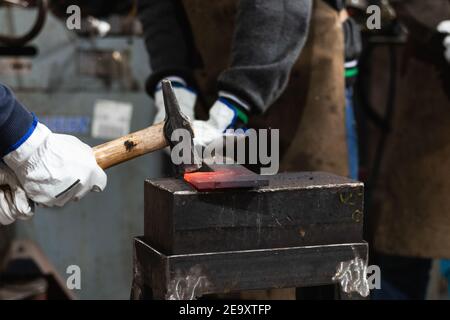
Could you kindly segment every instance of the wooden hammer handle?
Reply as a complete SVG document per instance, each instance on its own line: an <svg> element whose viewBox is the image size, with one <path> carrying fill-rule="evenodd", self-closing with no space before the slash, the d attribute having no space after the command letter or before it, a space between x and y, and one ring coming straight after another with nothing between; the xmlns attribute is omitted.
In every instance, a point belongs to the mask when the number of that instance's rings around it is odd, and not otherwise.
<svg viewBox="0 0 450 320"><path fill-rule="evenodd" d="M142 155L167 147L168 145L163 133L164 122L155 125L106 143L100 145L93 148L94 153L97 163L102 169L106 169L121 163L135 158Z"/></svg>

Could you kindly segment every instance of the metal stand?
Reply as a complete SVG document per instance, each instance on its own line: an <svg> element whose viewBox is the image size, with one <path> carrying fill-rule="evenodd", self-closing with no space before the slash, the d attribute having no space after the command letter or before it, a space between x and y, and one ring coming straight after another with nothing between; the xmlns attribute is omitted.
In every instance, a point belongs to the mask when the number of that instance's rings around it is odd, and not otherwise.
<svg viewBox="0 0 450 320"><path fill-rule="evenodd" d="M368 248L362 237L363 219L363 183L325 173L315 172L285 173L268 177L268 185L250 189L219 190L214 192L200 191L179 179L169 178L145 181L144 236L134 239L134 277L131 298L136 299L152 299L189 300L212 294L225 294L253 290L312 287L333 285L345 288L346 292L357 292L367 296L369 291L366 276ZM338 294L339 299L354 299L359 297L358 293L350 295Z"/></svg>
<svg viewBox="0 0 450 320"><path fill-rule="evenodd" d="M335 284L332 280L336 273L337 266L343 261L353 260L356 256L367 257L368 247L366 243L347 244L255 250L175 255L167 256L154 249L141 238L134 238L134 274L131 298L138 300L152 299L163 300L193 300L208 294L217 294L262 289L305 287L321 286ZM338 299L362 299L357 293L348 294L341 292Z"/></svg>

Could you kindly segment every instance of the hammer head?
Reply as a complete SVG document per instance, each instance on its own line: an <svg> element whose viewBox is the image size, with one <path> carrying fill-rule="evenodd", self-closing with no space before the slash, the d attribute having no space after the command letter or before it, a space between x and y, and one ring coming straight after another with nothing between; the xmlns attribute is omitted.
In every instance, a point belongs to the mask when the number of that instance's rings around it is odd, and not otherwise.
<svg viewBox="0 0 450 320"><path fill-rule="evenodd" d="M181 152L190 152L189 157L183 157L186 155L181 154L182 159L183 158L191 159L188 163L184 163L176 167L178 174L182 175L185 173L197 171L202 166L197 159L193 142L194 134L189 118L181 112L179 105L171 84L170 80L162 80L162 87L166 117L164 127L164 135L172 151L172 149L175 145L171 138L174 131L178 129L186 130L185 132L189 137L190 148L183 148ZM186 141L182 142L186 144Z"/></svg>

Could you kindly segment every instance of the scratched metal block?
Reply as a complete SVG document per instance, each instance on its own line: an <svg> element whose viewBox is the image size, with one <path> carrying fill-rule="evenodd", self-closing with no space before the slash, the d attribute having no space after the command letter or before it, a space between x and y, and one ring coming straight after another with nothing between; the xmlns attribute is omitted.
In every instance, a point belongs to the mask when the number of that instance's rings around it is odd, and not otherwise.
<svg viewBox="0 0 450 320"><path fill-rule="evenodd" d="M349 261L356 258L367 259L368 251L368 245L364 242L333 245L283 248L257 250L235 251L180 255L166 255L156 250L140 237L134 239L134 270L133 299L150 299L191 300L207 294L217 294L259 289L305 287L336 284L334 278L338 266L344 261Z"/></svg>
<svg viewBox="0 0 450 320"><path fill-rule="evenodd" d="M363 183L325 173L313 172L285 173L270 177L268 186L252 190L228 190L209 192L199 192L182 180L171 178L145 181L145 191L144 239L151 245L165 254L178 254L260 249L351 243L362 242L363 210Z"/></svg>

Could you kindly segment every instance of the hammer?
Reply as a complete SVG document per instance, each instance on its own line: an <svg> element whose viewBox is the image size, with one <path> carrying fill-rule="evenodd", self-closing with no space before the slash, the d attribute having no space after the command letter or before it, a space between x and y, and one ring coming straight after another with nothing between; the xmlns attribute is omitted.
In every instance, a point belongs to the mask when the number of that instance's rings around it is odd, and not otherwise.
<svg viewBox="0 0 450 320"><path fill-rule="evenodd" d="M160 123L139 131L130 134L109 142L99 145L93 148L94 153L97 163L102 169L106 169L148 153L168 147L172 148L174 144L171 140L171 136L174 131L178 129L182 129L187 130L190 134L191 154L192 164L184 164L178 168L179 173L192 172L196 171L202 166L199 164L195 164L193 139L194 135L189 119L181 111L170 81L168 80L162 80L162 86L166 116L165 120Z"/></svg>

